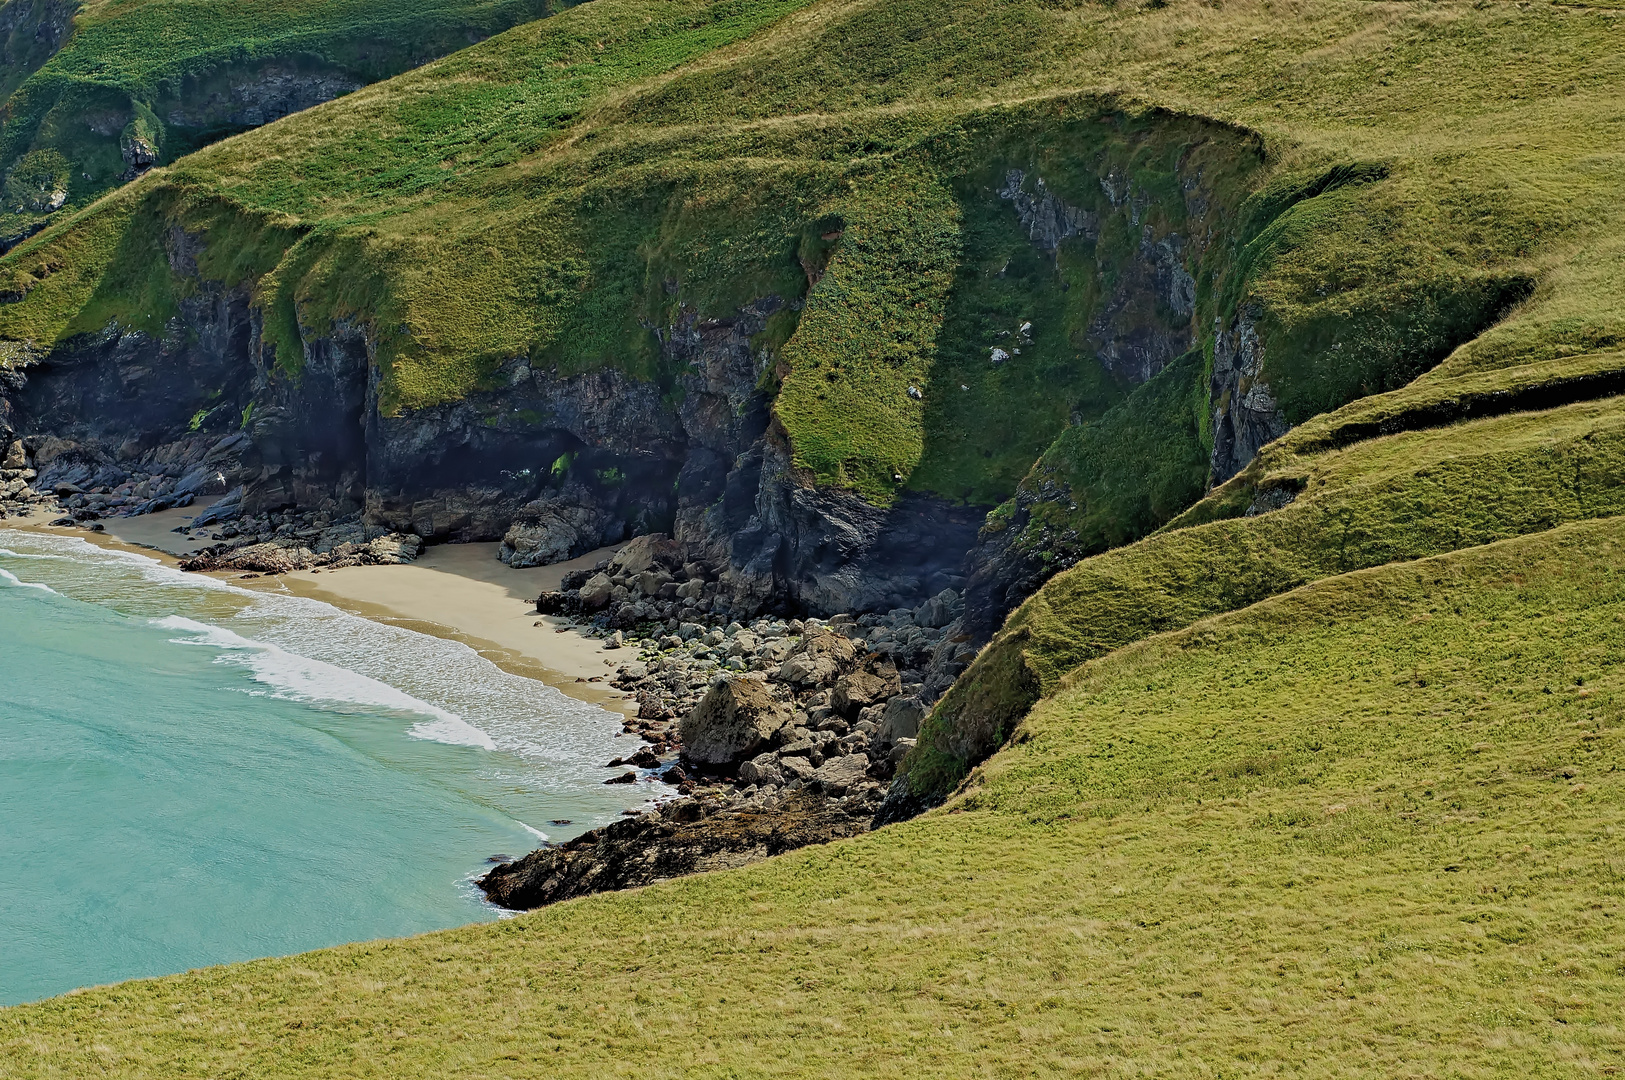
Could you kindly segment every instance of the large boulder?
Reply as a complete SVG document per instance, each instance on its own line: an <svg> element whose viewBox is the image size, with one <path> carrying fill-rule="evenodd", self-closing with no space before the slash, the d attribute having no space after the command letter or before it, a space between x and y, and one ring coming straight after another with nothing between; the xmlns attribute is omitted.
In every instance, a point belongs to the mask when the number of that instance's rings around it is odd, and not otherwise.
<svg viewBox="0 0 1625 1080"><path fill-rule="evenodd" d="M866 780L869 763L868 757L861 752L829 759L814 772L812 779L829 794L836 795L842 794Z"/></svg>
<svg viewBox="0 0 1625 1080"><path fill-rule="evenodd" d="M945 589L923 603L913 612L913 619L917 625L930 628L942 628L948 625L964 611L964 605L962 597L952 589Z"/></svg>
<svg viewBox="0 0 1625 1080"><path fill-rule="evenodd" d="M613 594L614 584L605 573L597 573L580 587L579 593L581 606L588 610L596 610L608 604Z"/></svg>
<svg viewBox="0 0 1625 1080"><path fill-rule="evenodd" d="M828 631L817 631L807 635L780 667L777 677L780 681L804 688L830 687L843 674L851 669L856 655L856 646L844 636Z"/></svg>
<svg viewBox="0 0 1625 1080"><path fill-rule="evenodd" d="M527 505L505 534L498 556L501 561L515 568L522 568L547 565L563 561L599 546L606 534L606 516L598 509L565 499L538 500Z"/></svg>
<svg viewBox="0 0 1625 1080"><path fill-rule="evenodd" d="M760 753L790 718L790 710L775 699L766 685L756 679L738 678L717 681L681 723L681 736L685 758L697 764L715 767L728 767Z"/></svg>
<svg viewBox="0 0 1625 1080"><path fill-rule="evenodd" d="M901 692L902 684L895 667L889 664L871 666L842 677L836 682L830 701L831 707L849 719L854 718L863 709L882 702Z"/></svg>
<svg viewBox="0 0 1625 1080"><path fill-rule="evenodd" d="M612 564L617 574L639 575L654 567L671 568L681 565L681 549L677 543L664 534L654 533L636 537L619 550L613 558Z"/></svg>
<svg viewBox="0 0 1625 1080"><path fill-rule="evenodd" d="M916 738L920 727L928 711L922 702L916 697L899 695L891 698L886 702L875 736L877 742L884 745L894 744L901 740Z"/></svg>

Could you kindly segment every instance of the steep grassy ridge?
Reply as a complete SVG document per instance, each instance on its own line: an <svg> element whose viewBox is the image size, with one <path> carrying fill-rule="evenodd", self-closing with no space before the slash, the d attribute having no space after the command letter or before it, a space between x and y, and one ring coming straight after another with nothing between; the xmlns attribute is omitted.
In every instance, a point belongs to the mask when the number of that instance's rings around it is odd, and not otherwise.
<svg viewBox="0 0 1625 1080"><path fill-rule="evenodd" d="M1054 692L1074 666L1149 636L1248 605L1321 577L1423 557L1551 528L1564 522L1625 513L1625 400L1606 397L1544 412L1522 413L1388 436L1317 454L1292 454L1293 435L1270 449L1253 468L1155 536L1084 561L1052 579L1020 608L935 708L906 767L915 793L946 793L972 765L999 747L1038 699ZM1296 494L1289 506L1255 516L1240 516L1256 490L1280 490Z"/></svg>
<svg viewBox="0 0 1625 1080"><path fill-rule="evenodd" d="M14 21L0 83L0 237L14 237L45 220L53 201L72 207L88 203L138 166L174 159L201 144L367 82L382 79L565 5L541 0L482 0L449 4L404 0L363 4L348 0L222 3L217 0L92 0L10 0L0 12L0 29Z"/></svg>
<svg viewBox="0 0 1625 1080"><path fill-rule="evenodd" d="M718 317L768 290L806 304L807 334L790 312L762 344L782 351L780 419L808 476L886 502L903 486L976 502L1006 498L1033 458L1071 422L1099 418L1130 389L1092 368L1106 314L1131 331L1157 322L1210 352L1213 329L1245 315L1265 343L1263 374L1290 421L1405 382L1494 319L1537 275L1549 282L1503 338L1510 348L1584 347L1619 331L1610 271L1567 261L1606 235L1619 205L1608 159L1617 58L1609 12L1500 5L1171 5L1141 8L1036 3L734 2L598 2L501 36L440 63L195 155L119 196L182 225L259 238L224 256L255 288L285 368L296 371L301 339L323 334L335 315L360 319L376 338L388 408L413 409L467 395L516 355L569 372L607 363L660 379L652 330L685 310ZM0 308L0 337L38 350L86 327L87 290L100 292L96 314L157 318L118 286L168 273L158 248L97 219L112 206L63 224L0 263L15 303ZM1025 228L999 187L1015 168L1097 222L1050 253L1000 251ZM1116 310L1112 291L1156 245L1175 241L1196 293L1190 313ZM995 370L986 360L999 332L1033 321L1033 353ZM1192 451L1187 439L1151 472L1181 472ZM1103 536L1139 536L1145 521L1102 523ZM1020 302L1000 290L1000 271L1021 276ZM1152 526L1178 508L1157 503Z"/></svg>
<svg viewBox="0 0 1625 1080"><path fill-rule="evenodd" d="M1616 952L1622 893L1616 842L1625 823L1620 714L1625 627L1625 526L1610 518L1416 563L1343 575L1089 663L1035 713L949 812L748 868L560 905L501 923L100 989L0 1012L0 1053L14 1076L871 1076L1294 1073L1311 1076L1592 1076L1625 1066L1615 1002L1625 990Z"/></svg>

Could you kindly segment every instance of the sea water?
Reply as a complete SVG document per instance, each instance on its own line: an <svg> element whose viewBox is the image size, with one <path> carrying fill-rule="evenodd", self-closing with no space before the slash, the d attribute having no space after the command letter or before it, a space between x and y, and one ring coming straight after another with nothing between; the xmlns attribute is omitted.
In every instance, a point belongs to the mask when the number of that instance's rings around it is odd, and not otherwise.
<svg viewBox="0 0 1625 1080"><path fill-rule="evenodd" d="M499 917L471 884L494 854L513 855L604 822L666 790L656 783L605 787L602 762L625 751L618 717L531 680L503 672L467 646L360 618L308 598L249 590L76 539L0 528L0 1005L32 1000L78 987L369 938L397 936Z"/></svg>

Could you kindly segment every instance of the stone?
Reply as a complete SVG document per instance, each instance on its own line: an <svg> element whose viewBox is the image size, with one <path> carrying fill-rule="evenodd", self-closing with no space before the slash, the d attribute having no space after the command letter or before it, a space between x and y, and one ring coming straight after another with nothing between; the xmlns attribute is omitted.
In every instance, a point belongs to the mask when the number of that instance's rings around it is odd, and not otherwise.
<svg viewBox="0 0 1625 1080"><path fill-rule="evenodd" d="M893 745L890 756L890 761L893 766L899 765L916 744L916 740L912 738L898 739Z"/></svg>
<svg viewBox="0 0 1625 1080"><path fill-rule="evenodd" d="M826 631L809 633L792 651L778 672L778 680L806 688L829 686L852 664L856 654L856 646L844 636Z"/></svg>
<svg viewBox="0 0 1625 1080"><path fill-rule="evenodd" d="M756 636L748 631L740 630L734 634L733 638L728 647L728 655L737 657L748 656L754 653L757 647Z"/></svg>
<svg viewBox="0 0 1625 1080"><path fill-rule="evenodd" d="M917 625L934 629L945 627L955 619L958 613L963 607L958 593L951 589L944 589L914 610L913 619Z"/></svg>
<svg viewBox="0 0 1625 1080"><path fill-rule="evenodd" d="M372 561L384 564L412 562L421 553L423 545L420 538L411 534L392 533L386 536L372 540L365 547Z"/></svg>
<svg viewBox="0 0 1625 1080"><path fill-rule="evenodd" d="M625 545L612 559L612 564L621 574L638 575L648 570L657 563L674 566L680 564L680 552L677 544L664 534L652 533L637 537Z"/></svg>
<svg viewBox="0 0 1625 1080"><path fill-rule="evenodd" d="M821 785L827 793L840 794L864 782L867 778L869 759L864 753L854 753L830 759L814 772L812 779Z"/></svg>
<svg viewBox="0 0 1625 1080"><path fill-rule="evenodd" d="M921 724L927 714L927 709L919 699L913 696L897 695L887 701L876 731L876 742L888 744L895 744L903 740L912 740L916 738Z"/></svg>
<svg viewBox="0 0 1625 1080"><path fill-rule="evenodd" d="M610 600L614 587L610 579L606 574L598 573L588 580L579 590L582 607L592 610L604 607Z"/></svg>
<svg viewBox="0 0 1625 1080"><path fill-rule="evenodd" d="M583 549L590 549L591 543L599 538L601 530L596 528L595 512L579 507L550 506L537 512L534 518L514 522L503 537L497 558L516 569L547 565L566 560Z"/></svg>
<svg viewBox="0 0 1625 1080"><path fill-rule="evenodd" d="M754 679L723 677L715 681L700 702L682 721L681 738L685 758L695 763L727 767L758 753L789 719L789 710L775 699L765 684Z"/></svg>
<svg viewBox="0 0 1625 1080"><path fill-rule="evenodd" d="M807 757L794 757L784 757L779 760L779 766L786 782L799 780L804 782L810 780L818 770Z"/></svg>
<svg viewBox="0 0 1625 1080"><path fill-rule="evenodd" d="M901 682L894 669L887 666L878 673L868 670L856 671L843 677L836 682L831 699L831 706L835 711L848 718L855 718L861 710L898 694L901 690Z"/></svg>
<svg viewBox="0 0 1625 1080"><path fill-rule="evenodd" d="M742 782L747 784L770 785L781 785L784 781L784 773L780 767L778 757L771 753L765 753L742 763L739 768L739 777Z"/></svg>
<svg viewBox="0 0 1625 1080"><path fill-rule="evenodd" d="M603 782L606 785L634 783L637 778L636 773L629 771L619 776L608 779Z"/></svg>
<svg viewBox="0 0 1625 1080"><path fill-rule="evenodd" d="M27 467L25 447L21 439L12 441L4 456L0 461L0 467L9 470L22 470Z"/></svg>

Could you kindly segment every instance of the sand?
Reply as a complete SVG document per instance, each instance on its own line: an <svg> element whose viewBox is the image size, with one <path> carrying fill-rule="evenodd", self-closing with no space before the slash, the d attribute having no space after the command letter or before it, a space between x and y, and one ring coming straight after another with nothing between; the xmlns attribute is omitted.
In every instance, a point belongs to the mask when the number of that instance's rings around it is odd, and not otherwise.
<svg viewBox="0 0 1625 1080"><path fill-rule="evenodd" d="M581 699L635 713L635 701L606 685L615 668L635 658L629 650L606 650L599 639L590 638L561 619L537 615L534 601L541 591L557 588L564 572L592 566L614 552L614 546L591 552L567 563L516 571L497 560L496 542L431 546L412 564L300 572L249 582L326 601L344 610L468 644L503 669L543 681Z"/></svg>
<svg viewBox="0 0 1625 1080"><path fill-rule="evenodd" d="M533 603L542 591L557 588L564 572L596 564L617 549L611 546L554 566L517 570L498 562L496 542L429 546L415 563L300 572L244 580L237 574L216 575L246 588L287 592L321 600L351 613L467 644L506 671L542 681L578 699L620 712L636 712L636 702L606 684L617 666L634 658L629 650L611 650L561 619L537 615ZM139 549L173 564L210 543L206 538L195 541L172 530L201 514L208 504L200 502L192 506L138 517L103 519L104 532L47 525L61 515L57 509L5 520L6 526L77 535L99 545Z"/></svg>

